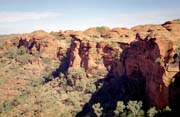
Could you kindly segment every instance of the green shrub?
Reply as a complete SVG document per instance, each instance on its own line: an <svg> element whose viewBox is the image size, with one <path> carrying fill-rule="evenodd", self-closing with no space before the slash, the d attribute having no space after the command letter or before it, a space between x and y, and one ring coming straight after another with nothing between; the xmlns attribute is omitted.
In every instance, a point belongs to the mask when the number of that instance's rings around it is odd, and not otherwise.
<svg viewBox="0 0 180 117"><path fill-rule="evenodd" d="M96 30L102 34L105 30L105 27L103 26L99 27L96 27Z"/></svg>
<svg viewBox="0 0 180 117"><path fill-rule="evenodd" d="M97 78L106 76L108 73L107 69L95 69L91 71L93 72L92 73L93 77L96 77Z"/></svg>
<svg viewBox="0 0 180 117"><path fill-rule="evenodd" d="M132 117L140 116L144 116L144 111L140 108L142 108L142 101L137 102L139 101L131 101L131 99L128 103L127 108L129 111L128 117L129 116L134 116Z"/></svg>
<svg viewBox="0 0 180 117"><path fill-rule="evenodd" d="M8 49L6 55L7 58L14 59L16 58L18 49L16 48L18 47L12 47Z"/></svg>
<svg viewBox="0 0 180 117"><path fill-rule="evenodd" d="M27 97L26 96L28 95L21 95L13 99L9 100L1 100L0 103L0 117L1 115L2 114L4 114L2 113L6 114L14 108L20 104L24 102Z"/></svg>
<svg viewBox="0 0 180 117"><path fill-rule="evenodd" d="M97 89L97 90L101 89L103 87L103 83L101 81L99 84L98 82Z"/></svg>
<svg viewBox="0 0 180 117"><path fill-rule="evenodd" d="M88 86L88 90L90 93L94 93L97 89L96 90L96 85L94 84L90 84L89 88Z"/></svg>
<svg viewBox="0 0 180 117"><path fill-rule="evenodd" d="M80 67L76 68L71 67L68 69L67 78L70 79L80 79L87 78L86 74L85 69Z"/></svg>
<svg viewBox="0 0 180 117"><path fill-rule="evenodd" d="M48 64L48 65L52 63L52 59L48 57L44 57L46 58L42 58L43 63Z"/></svg>
<svg viewBox="0 0 180 117"><path fill-rule="evenodd" d="M43 85L45 83L45 79L43 78L37 78L39 79L32 80L30 84L32 85L30 86L36 87L40 85Z"/></svg>
<svg viewBox="0 0 180 117"><path fill-rule="evenodd" d="M22 55L16 57L16 61L19 62L19 63L25 65L23 64L28 64L33 58L33 56L29 54L26 53Z"/></svg>
<svg viewBox="0 0 180 117"><path fill-rule="evenodd" d="M103 109L100 104L101 103L97 103L92 106L92 107L94 111L94 113L95 113L97 117L100 117L102 115L102 111Z"/></svg>
<svg viewBox="0 0 180 117"><path fill-rule="evenodd" d="M80 100L81 99L78 92L74 91L74 92L69 93L69 99L68 100L73 104L71 105L76 106L79 111L81 110L80 103L81 105Z"/></svg>
<svg viewBox="0 0 180 117"><path fill-rule="evenodd" d="M39 57L40 59L40 52L38 51L34 51L32 54L34 57L38 59Z"/></svg>
<svg viewBox="0 0 180 117"><path fill-rule="evenodd" d="M118 101L117 104L116 109L114 111L115 117L145 117L145 113L143 109L142 108L142 103L143 105L142 101L132 101L130 100L127 104L127 105L126 107L122 101ZM156 108L157 107L151 107L148 111L147 109L147 113L146 113L148 117L154 117L157 115L155 114L169 112L172 110L168 107L170 106L167 106L162 110L157 111Z"/></svg>
<svg viewBox="0 0 180 117"><path fill-rule="evenodd" d="M27 53L27 48L26 48L22 46L22 47L19 48L19 49L16 47L12 47L8 49L5 55L6 57L12 59L16 59L16 61L22 64L26 64L30 62L28 61L31 61L33 58L33 56Z"/></svg>
<svg viewBox="0 0 180 117"><path fill-rule="evenodd" d="M119 117L120 113L123 113L125 108L127 107L125 106L123 101L118 101L117 104L116 108L114 112L115 116L118 117Z"/></svg>
<svg viewBox="0 0 180 117"><path fill-rule="evenodd" d="M22 55L27 53L27 48L26 48L23 46L21 46L17 51L17 52L18 55Z"/></svg>
<svg viewBox="0 0 180 117"><path fill-rule="evenodd" d="M0 113L3 113L11 110L12 108L13 110L13 102L8 100L4 100L0 102Z"/></svg>
<svg viewBox="0 0 180 117"><path fill-rule="evenodd" d="M67 87L67 79L63 73L60 73L59 76L59 86L64 89L68 88Z"/></svg>
<svg viewBox="0 0 180 117"><path fill-rule="evenodd" d="M59 76L59 78L65 78L65 75L62 73L60 73Z"/></svg>
<svg viewBox="0 0 180 117"><path fill-rule="evenodd" d="M87 82L87 78L86 73L84 69L85 68L78 67L80 68L76 68L70 67L68 70L67 76L68 84L75 88L75 89L80 90L85 90Z"/></svg>
<svg viewBox="0 0 180 117"><path fill-rule="evenodd" d="M148 117L154 117L158 112L156 109L156 107L151 107L147 112Z"/></svg>
<svg viewBox="0 0 180 117"><path fill-rule="evenodd" d="M119 44L116 42L112 42L111 45L111 47L116 48L120 48Z"/></svg>
<svg viewBox="0 0 180 117"><path fill-rule="evenodd" d="M170 112L171 110L172 109L168 106L166 106L163 110L163 112Z"/></svg>

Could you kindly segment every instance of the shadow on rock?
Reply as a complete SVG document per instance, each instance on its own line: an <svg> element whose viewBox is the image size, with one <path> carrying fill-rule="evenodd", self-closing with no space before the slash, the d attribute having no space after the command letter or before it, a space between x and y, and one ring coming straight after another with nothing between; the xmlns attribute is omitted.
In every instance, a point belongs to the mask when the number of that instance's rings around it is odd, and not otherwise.
<svg viewBox="0 0 180 117"><path fill-rule="evenodd" d="M125 103L125 104L130 100L143 100L143 98L145 91L145 82L144 78L139 78L138 80L134 80L130 79L125 75L118 78L106 78L100 81L96 81L103 83L102 87L96 92L93 94L89 102L85 104L82 110L82 111L77 114L77 117L82 117L86 115L92 116L96 116L95 115L93 112L92 105L97 104L95 103L100 103L103 108L103 116L108 117L113 116L113 111L115 110L117 101L124 101ZM98 83L97 84L98 86Z"/></svg>

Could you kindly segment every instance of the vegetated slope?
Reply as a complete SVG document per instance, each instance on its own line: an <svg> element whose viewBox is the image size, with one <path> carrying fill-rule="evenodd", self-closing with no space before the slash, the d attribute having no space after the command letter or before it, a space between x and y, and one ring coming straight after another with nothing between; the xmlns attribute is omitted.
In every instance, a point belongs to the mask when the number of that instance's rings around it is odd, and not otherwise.
<svg viewBox="0 0 180 117"><path fill-rule="evenodd" d="M121 28L115 28L111 29L107 27L100 27L90 28L84 31L75 31L71 30L47 33L41 30L33 32L29 34L21 34L8 37L0 42L0 108L0 112L1 116L84 116L86 115L93 116L97 115L96 111L93 111L93 105L99 103L103 108L101 115L106 116L114 116L117 101L124 101L125 105L130 100L138 100L143 102L143 109L147 110L151 107L155 106L159 111L169 105L173 110L171 111L178 111L177 108L179 105L178 97L180 96L179 91L179 70L180 26L179 20L173 20L160 25L142 25L131 28L133 29Z"/></svg>

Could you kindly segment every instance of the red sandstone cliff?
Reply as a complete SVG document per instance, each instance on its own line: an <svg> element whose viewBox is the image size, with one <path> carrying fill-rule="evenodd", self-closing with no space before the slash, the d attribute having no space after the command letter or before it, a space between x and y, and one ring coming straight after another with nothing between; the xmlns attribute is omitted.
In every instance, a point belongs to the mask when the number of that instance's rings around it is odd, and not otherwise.
<svg viewBox="0 0 180 117"><path fill-rule="evenodd" d="M173 78L176 73L180 71L177 65L173 63L176 52L177 44L180 40L180 24L179 20L172 20L174 21L169 21L161 25L143 25L134 27L130 29L122 28L118 28L110 29L106 27L91 28L84 31L65 31L55 32L50 34L43 31L37 31L30 34L26 34L18 36L17 39L18 43L17 47L23 46L28 48L28 52L32 54L38 52L39 52L41 57L59 58L60 61L65 55L70 57L70 67L76 68L80 67L84 68L86 72L88 77L102 78L106 77L111 71L111 75L118 76L127 75L131 79L137 79L142 76L146 81L145 88L145 95L146 101L148 106L157 106L159 109L164 107L169 104L169 97L171 97L171 94L169 94L169 85L173 82ZM7 49L15 44L11 39L5 42ZM71 39L69 46L64 46L60 40L66 40ZM69 54L65 53L69 50Z"/></svg>

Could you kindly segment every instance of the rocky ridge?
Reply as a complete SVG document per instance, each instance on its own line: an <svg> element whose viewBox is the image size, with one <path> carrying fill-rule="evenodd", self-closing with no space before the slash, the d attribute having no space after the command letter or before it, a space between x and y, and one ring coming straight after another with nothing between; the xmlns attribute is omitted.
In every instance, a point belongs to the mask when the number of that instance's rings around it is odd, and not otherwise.
<svg viewBox="0 0 180 117"><path fill-rule="evenodd" d="M145 81L145 101L148 107L155 106L159 109L163 108L167 105L171 105L172 99L172 95L180 95L177 90L172 90L178 87L172 87L176 77L175 77L179 70L179 64L177 61L179 53L177 50L179 46L180 36L180 20L174 20L172 21L168 21L161 25L144 25L136 26L130 29L124 28L115 28L111 29L107 27L97 27L88 29L84 31L63 31L57 32L47 33L43 31L36 31L29 34L18 35L15 40L11 39L5 41L5 47L2 49L7 49L13 46L17 46L17 48L23 47L27 48L27 52L30 54L40 53L40 57L42 58L46 57L54 59L59 59L61 62L65 56L69 58L69 67L78 68L84 68L86 73L88 77L100 78L109 77L107 78L120 77L125 74L129 79L136 79L143 78Z"/></svg>

